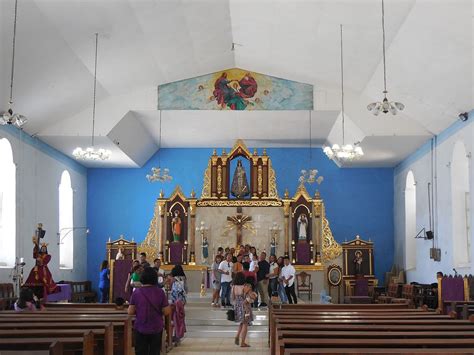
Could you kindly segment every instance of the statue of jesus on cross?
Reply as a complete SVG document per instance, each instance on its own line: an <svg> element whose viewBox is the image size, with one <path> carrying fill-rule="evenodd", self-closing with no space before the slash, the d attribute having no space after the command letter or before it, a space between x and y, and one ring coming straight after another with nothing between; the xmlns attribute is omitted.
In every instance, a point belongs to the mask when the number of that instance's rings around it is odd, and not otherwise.
<svg viewBox="0 0 474 355"><path fill-rule="evenodd" d="M242 245L242 232L243 228L244 228L254 233L254 229L252 223L252 217L242 214L242 207L237 207L237 214L233 216L228 216L227 219L226 234L231 230L235 228L236 230L236 245L238 246Z"/></svg>

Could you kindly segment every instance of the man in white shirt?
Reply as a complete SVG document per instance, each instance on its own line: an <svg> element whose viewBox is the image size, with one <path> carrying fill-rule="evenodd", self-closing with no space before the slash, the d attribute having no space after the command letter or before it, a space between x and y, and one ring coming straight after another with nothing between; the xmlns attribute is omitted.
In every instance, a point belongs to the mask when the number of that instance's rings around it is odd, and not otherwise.
<svg viewBox="0 0 474 355"><path fill-rule="evenodd" d="M231 287L233 265L232 260L232 254L228 253L225 260L220 263L218 268L218 272L221 273L221 301L222 307L231 307L230 299Z"/></svg>
<svg viewBox="0 0 474 355"><path fill-rule="evenodd" d="M288 298L289 304L297 304L297 297L295 291L295 287L294 283L296 275L295 268L291 265L289 257L285 255L284 260L284 267L282 268L281 275L282 280L285 287L285 292Z"/></svg>
<svg viewBox="0 0 474 355"><path fill-rule="evenodd" d="M158 285L161 289L162 288L164 284L165 272L162 268L161 270L161 261L159 258L155 258L157 259L154 259L154 265L153 269L157 272L158 278Z"/></svg>

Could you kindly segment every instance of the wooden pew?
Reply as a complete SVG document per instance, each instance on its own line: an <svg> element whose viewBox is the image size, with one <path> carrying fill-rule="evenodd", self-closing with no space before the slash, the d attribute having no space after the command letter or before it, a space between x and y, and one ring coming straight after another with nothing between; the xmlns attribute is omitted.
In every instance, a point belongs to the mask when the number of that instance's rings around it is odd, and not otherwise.
<svg viewBox="0 0 474 355"><path fill-rule="evenodd" d="M59 340L52 337L41 337L8 339L0 338L0 351L16 351L20 350L24 351L47 350L54 354L58 354L58 350L60 354L73 354L80 352L84 355L94 355L94 335L92 331L88 331L79 337L66 337Z"/></svg>
<svg viewBox="0 0 474 355"><path fill-rule="evenodd" d="M352 349L344 348L322 348L324 349L313 348L309 349L305 348L293 348L291 349L285 349L284 355L300 355L313 354L317 353L321 355L348 354L360 355L365 354L378 354L393 355L416 354L445 355L447 354L446 349L432 348L427 349L417 348L393 348L387 349L365 348ZM472 355L472 352L465 349L449 349L449 354L453 354Z"/></svg>
<svg viewBox="0 0 474 355"><path fill-rule="evenodd" d="M307 336L328 343L320 348L333 347L339 347L341 339L350 338L349 331L355 339L365 338L367 344L373 348L378 346L377 341L390 339L392 333L402 338L397 340L418 338L432 347L437 345L436 341L447 339L446 343L450 346L453 338L457 332L465 337L474 339L474 324L467 322L460 322L438 314L434 312L427 312L421 309L409 311L402 308L394 312L392 307L385 315L381 308L373 307L371 311L360 309L360 305L356 305L359 309L353 307L351 311L338 310L335 306L324 312L323 307L302 307L298 305L280 309L274 306L269 310L272 318L270 326L271 330L269 334L272 354L277 353L284 353L284 345L300 348L298 341L302 342L303 347L308 346L315 350L315 344L305 342ZM432 338L427 331L435 331L438 339L431 343ZM392 345L389 341L390 347L398 348L396 342ZM460 345L464 347L471 345L464 342ZM408 346L404 343L398 347L402 348ZM350 346L364 346L362 343ZM413 347L420 346L415 342ZM383 353L391 349L383 349ZM328 331L335 335L330 336ZM280 347L277 352L277 343ZM374 312L374 308L380 310ZM280 346L283 341L283 348ZM387 307L392 305L387 303ZM296 344L291 343L296 340Z"/></svg>
<svg viewBox="0 0 474 355"><path fill-rule="evenodd" d="M451 349L461 348L465 351L474 352L474 339L470 338L456 339L442 339L428 338L406 339L393 339L388 337L381 339L350 339L344 338L330 339L300 338L290 339L292 338L285 338L279 341L279 354L285 354L285 350L293 347L302 348L311 348L314 353L318 353L325 348L353 349L362 348L371 348L384 349L390 351L390 348L411 348L420 347L427 348L446 349L446 353L451 353Z"/></svg>
<svg viewBox="0 0 474 355"><path fill-rule="evenodd" d="M126 355L130 355L133 353L132 348L132 319L126 315L120 318L110 317L104 315L100 316L87 317L87 315L73 315L68 317L64 315L61 318L45 316L45 312L36 312L38 313L21 314L21 317L15 317L15 315L7 316L0 314L0 329L37 329L40 327L46 329L61 329L67 332L67 330L82 329L99 328L111 323L114 330L113 335L115 344L114 353L122 353Z"/></svg>
<svg viewBox="0 0 474 355"><path fill-rule="evenodd" d="M94 336L94 348L102 350L99 352L108 355L114 355L114 348L113 325L110 323L101 328L95 329L91 329L87 328L83 329L47 329L43 328L27 329L14 329L0 330L0 339L14 339L26 337L29 338L71 338L83 336L86 333L91 331ZM119 351L115 351L115 353L119 353Z"/></svg>

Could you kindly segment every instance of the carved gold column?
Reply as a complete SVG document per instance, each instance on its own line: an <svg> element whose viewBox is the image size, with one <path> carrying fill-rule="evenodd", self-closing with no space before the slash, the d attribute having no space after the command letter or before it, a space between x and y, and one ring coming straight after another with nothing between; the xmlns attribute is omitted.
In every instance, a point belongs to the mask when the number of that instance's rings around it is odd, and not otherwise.
<svg viewBox="0 0 474 355"><path fill-rule="evenodd" d="M290 220L289 222L290 214L290 205L292 200L290 199L289 198L289 194L287 189L285 193L283 201L284 213L284 228L285 250L285 256L289 256L290 240Z"/></svg>
<svg viewBox="0 0 474 355"><path fill-rule="evenodd" d="M158 249L160 258L163 260L164 252L164 241L163 243L165 232L165 207L166 201L164 197L163 191L161 191L159 196L158 203L158 209L160 221L160 225L158 239Z"/></svg>
<svg viewBox="0 0 474 355"><path fill-rule="evenodd" d="M187 201L189 201L190 223L190 239L189 243L190 255L189 264L191 265L195 265L195 233L196 227L195 229L196 222L195 224L196 210L196 203L197 201L195 197L195 193L193 189L191 193L191 198Z"/></svg>
<svg viewBox="0 0 474 355"><path fill-rule="evenodd" d="M316 264L321 262L321 250L323 229L324 209L323 202L318 191L317 191L313 200L313 207L314 225L314 229L313 238L315 246L315 262Z"/></svg>

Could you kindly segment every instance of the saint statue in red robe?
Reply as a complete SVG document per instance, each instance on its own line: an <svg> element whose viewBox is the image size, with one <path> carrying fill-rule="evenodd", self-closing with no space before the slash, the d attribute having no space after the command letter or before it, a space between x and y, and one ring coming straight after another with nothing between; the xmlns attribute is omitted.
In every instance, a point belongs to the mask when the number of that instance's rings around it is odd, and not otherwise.
<svg viewBox="0 0 474 355"><path fill-rule="evenodd" d="M48 254L46 243L42 243L40 247L40 240L44 237L45 233L41 224L38 224L38 228L35 235L32 240L34 245L33 252L33 257L36 261L35 266L31 269L30 273L23 286L34 288L43 287L43 297L49 294L59 292L59 288L52 278L51 272L47 266L51 259L51 255Z"/></svg>

